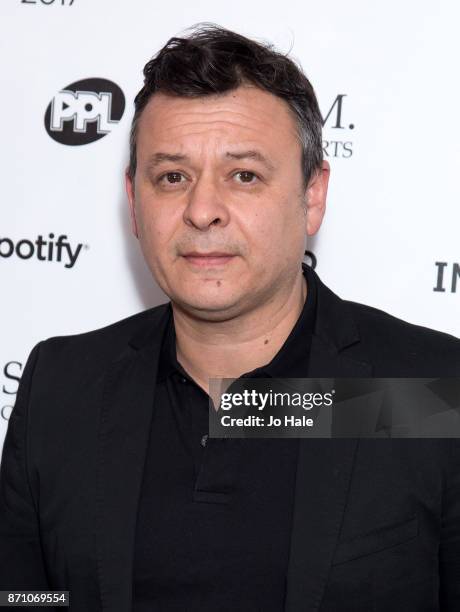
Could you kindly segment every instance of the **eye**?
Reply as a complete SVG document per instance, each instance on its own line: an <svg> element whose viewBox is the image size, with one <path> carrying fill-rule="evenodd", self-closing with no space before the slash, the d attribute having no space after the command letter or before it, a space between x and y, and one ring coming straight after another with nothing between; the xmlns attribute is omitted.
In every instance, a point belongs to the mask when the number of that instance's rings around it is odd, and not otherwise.
<svg viewBox="0 0 460 612"><path fill-rule="evenodd" d="M241 178L237 182L248 184L252 184L256 182L252 179L258 178L256 174L250 171L238 171L238 172L234 174L234 176L238 176Z"/></svg>
<svg viewBox="0 0 460 612"><path fill-rule="evenodd" d="M158 182L164 182L168 184L175 184L180 183L182 182L181 178L185 178L181 173L177 172L169 172L159 177Z"/></svg>

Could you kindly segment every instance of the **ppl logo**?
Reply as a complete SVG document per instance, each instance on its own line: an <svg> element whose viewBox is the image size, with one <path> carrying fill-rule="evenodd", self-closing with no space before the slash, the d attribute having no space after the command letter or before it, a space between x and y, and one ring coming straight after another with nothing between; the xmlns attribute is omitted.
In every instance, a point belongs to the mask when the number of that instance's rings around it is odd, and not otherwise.
<svg viewBox="0 0 460 612"><path fill-rule="evenodd" d="M72 268L75 264L84 246L88 250L88 245L79 244L73 245L67 240L67 235L59 235L55 241L55 234L50 233L46 241L41 234L35 240L21 239L15 242L10 238L0 236L0 258L8 258L14 256L24 260L35 258L40 261L55 262L59 262L63 263L65 268Z"/></svg>
<svg viewBox="0 0 460 612"><path fill-rule="evenodd" d="M98 78L88 78L69 85L58 92L52 99L45 112L45 128L50 137L62 144L73 146L88 144L102 138L109 133L122 118L125 108L125 97L120 87L110 80Z"/></svg>

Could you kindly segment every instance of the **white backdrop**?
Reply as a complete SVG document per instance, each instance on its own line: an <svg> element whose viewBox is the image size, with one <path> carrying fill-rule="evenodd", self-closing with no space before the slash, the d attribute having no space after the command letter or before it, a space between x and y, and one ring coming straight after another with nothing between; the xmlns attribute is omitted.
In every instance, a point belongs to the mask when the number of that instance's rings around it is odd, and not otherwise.
<svg viewBox="0 0 460 612"><path fill-rule="evenodd" d="M460 336L459 161L460 124L457 114L460 86L458 75L460 5L452 0L371 3L364 0L295 1L235 0L230 3L177 0L174 4L135 0L2 0L0 11L0 50L2 59L1 132L2 197L0 226L1 321L0 366L0 448L24 363L33 345L46 337L91 330L167 300L151 278L130 228L122 174L128 158L128 135L135 95L142 85L142 66L169 38L200 21L211 21L257 39L267 39L299 60L316 90L325 122L324 147L332 168L327 216L318 236L306 244L315 253L319 275L341 297L369 304L404 319ZM89 78L108 79L122 90L127 106L121 119L106 126L108 133L101 139L74 147L54 140L45 113L53 99L58 106L63 88ZM78 256L69 268L67 247L61 247L61 262L57 256L59 235ZM74 123L64 122L71 137L82 137ZM36 246L39 235L47 245ZM51 233L54 253L48 251Z"/></svg>

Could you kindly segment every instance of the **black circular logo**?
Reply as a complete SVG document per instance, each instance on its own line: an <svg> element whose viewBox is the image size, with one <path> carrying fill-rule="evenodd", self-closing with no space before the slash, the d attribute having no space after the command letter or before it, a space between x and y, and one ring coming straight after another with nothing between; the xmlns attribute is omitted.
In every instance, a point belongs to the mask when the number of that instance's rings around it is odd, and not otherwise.
<svg viewBox="0 0 460 612"><path fill-rule="evenodd" d="M52 99L45 112L45 127L48 134L53 140L66 145L77 146L91 143L107 135L122 118L125 108L125 97L120 87L110 80L99 78L88 78L76 82L60 90Z"/></svg>

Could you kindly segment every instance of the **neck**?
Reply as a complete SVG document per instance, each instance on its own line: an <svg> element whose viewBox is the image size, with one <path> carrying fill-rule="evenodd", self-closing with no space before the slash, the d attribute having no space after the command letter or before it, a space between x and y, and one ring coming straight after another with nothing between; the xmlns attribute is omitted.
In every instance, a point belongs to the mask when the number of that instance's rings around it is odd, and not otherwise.
<svg viewBox="0 0 460 612"><path fill-rule="evenodd" d="M172 303L176 338L176 351L178 361L189 375L209 394L209 378L237 378L243 374L270 362L284 344L300 315L305 303L307 292L307 284L301 269L293 285L287 293L246 313L228 320L216 322L198 320Z"/></svg>

